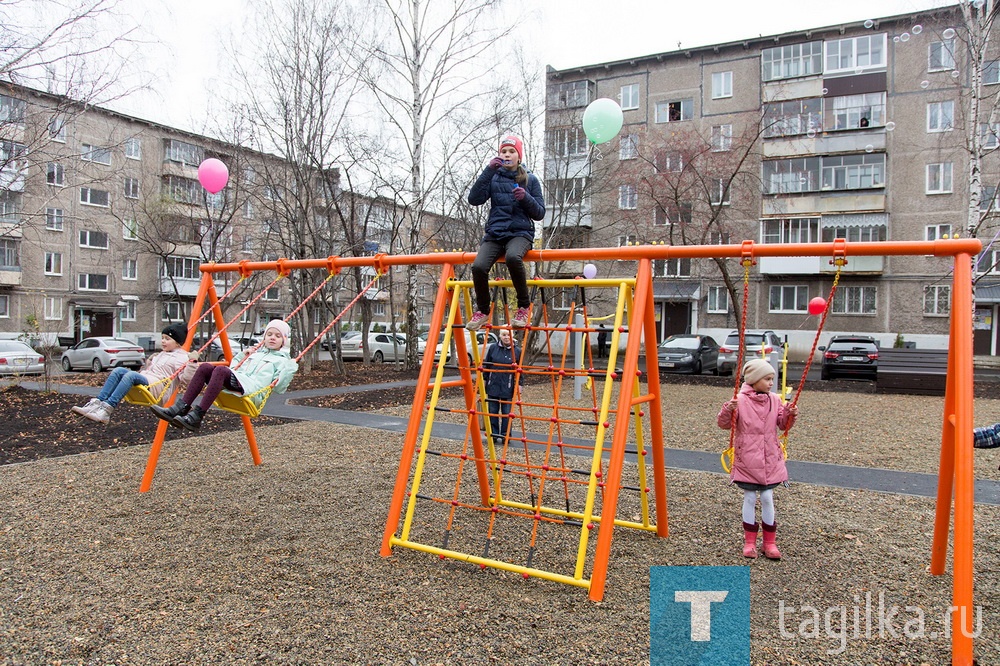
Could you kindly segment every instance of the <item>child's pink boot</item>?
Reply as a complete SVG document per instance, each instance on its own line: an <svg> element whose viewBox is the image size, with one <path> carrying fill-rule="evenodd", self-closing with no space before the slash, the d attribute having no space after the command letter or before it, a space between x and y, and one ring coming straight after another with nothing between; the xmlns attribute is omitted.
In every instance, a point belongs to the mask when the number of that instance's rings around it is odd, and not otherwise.
<svg viewBox="0 0 1000 666"><path fill-rule="evenodd" d="M768 559L781 560L781 554L776 544L776 523L769 525L766 523L762 523L763 533L763 545L762 549L764 554Z"/></svg>
<svg viewBox="0 0 1000 666"><path fill-rule="evenodd" d="M757 553L756 544L758 533L758 523L751 523L743 523L745 541L743 551L744 557L751 558L757 558Z"/></svg>

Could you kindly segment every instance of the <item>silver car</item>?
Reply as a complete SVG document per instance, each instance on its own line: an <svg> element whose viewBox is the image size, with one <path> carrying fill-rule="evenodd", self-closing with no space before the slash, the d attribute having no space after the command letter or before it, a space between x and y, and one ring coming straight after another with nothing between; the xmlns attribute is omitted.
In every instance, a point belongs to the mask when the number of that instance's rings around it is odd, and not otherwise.
<svg viewBox="0 0 1000 666"><path fill-rule="evenodd" d="M369 333L368 340L370 358L373 363L381 363L386 360L395 361L404 359L406 351L406 337L401 334L379 333ZM346 340L342 338L341 357L346 360L350 359L363 360L362 338L360 335Z"/></svg>
<svg viewBox="0 0 1000 666"><path fill-rule="evenodd" d="M784 352L784 343L773 330L746 330L744 334L744 342L746 350L744 356L744 362L759 357L766 358L774 369L776 379L780 378L780 370L781 362ZM737 362L739 350L739 331L732 331L720 347L718 357L718 369L720 374L732 374Z"/></svg>
<svg viewBox="0 0 1000 666"><path fill-rule="evenodd" d="M63 369L68 372L78 368L88 368L96 372L101 372L107 368L126 367L138 370L144 364L145 356L143 349L136 344L128 340L111 337L90 337L82 340L72 347L63 352L61 356L61 364Z"/></svg>
<svg viewBox="0 0 1000 666"><path fill-rule="evenodd" d="M25 343L12 340L0 340L0 375L12 375L43 374L45 367L45 358Z"/></svg>

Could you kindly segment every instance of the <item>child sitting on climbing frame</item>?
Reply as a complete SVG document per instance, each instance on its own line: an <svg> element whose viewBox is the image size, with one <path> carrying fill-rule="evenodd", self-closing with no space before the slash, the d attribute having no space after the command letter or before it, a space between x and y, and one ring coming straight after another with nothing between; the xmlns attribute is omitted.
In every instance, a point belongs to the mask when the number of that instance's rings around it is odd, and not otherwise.
<svg viewBox="0 0 1000 666"><path fill-rule="evenodd" d="M1000 422L989 426L979 427L973 429L973 447L979 449L987 449L1000 447Z"/></svg>
<svg viewBox="0 0 1000 666"><path fill-rule="evenodd" d="M773 368L766 360L758 358L748 361L743 368L743 384L736 398L724 403L717 416L718 427L725 429L735 428L733 461L730 474L731 481L744 491L743 513L744 541L743 556L755 559L758 528L756 520L757 492L760 496L764 556L770 559L781 559L781 554L776 545L776 528L773 489L789 479L777 432L792 427L799 411L794 404L783 404L777 394L771 392L775 376Z"/></svg>
<svg viewBox="0 0 1000 666"><path fill-rule="evenodd" d="M121 367L115 368L110 374L97 397L81 407L73 406L70 411L97 422L107 424L111 414L134 385L145 385L156 399L160 400L172 394L174 383L166 381L172 377L190 360L197 360L197 355L188 353L182 348L187 336L187 328L180 322L168 326L162 330L161 337L162 351L152 355L138 372Z"/></svg>
<svg viewBox="0 0 1000 666"><path fill-rule="evenodd" d="M288 388L299 365L289 356L290 328L286 322L275 319L269 322L265 330L262 349L258 349L249 354L244 351L235 356L229 366L200 363L182 398L169 407L151 406L151 410L161 419L176 427L197 431L205 414L223 389L239 394L253 397L259 406L265 398L259 394L274 383L273 390L281 394ZM200 405L193 403L204 390Z"/></svg>

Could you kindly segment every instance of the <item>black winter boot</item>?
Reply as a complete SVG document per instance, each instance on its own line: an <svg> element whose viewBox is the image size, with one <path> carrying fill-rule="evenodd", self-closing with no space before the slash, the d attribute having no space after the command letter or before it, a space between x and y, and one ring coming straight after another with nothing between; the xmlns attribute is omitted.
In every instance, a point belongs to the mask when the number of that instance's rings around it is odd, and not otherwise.
<svg viewBox="0 0 1000 666"><path fill-rule="evenodd" d="M171 423L175 416L187 414L191 407L180 398L178 398L171 407L167 408L155 405L149 407L157 417Z"/></svg>
<svg viewBox="0 0 1000 666"><path fill-rule="evenodd" d="M172 423L191 431L197 431L200 427L205 411L199 405L194 405L191 409L190 413L174 417Z"/></svg>

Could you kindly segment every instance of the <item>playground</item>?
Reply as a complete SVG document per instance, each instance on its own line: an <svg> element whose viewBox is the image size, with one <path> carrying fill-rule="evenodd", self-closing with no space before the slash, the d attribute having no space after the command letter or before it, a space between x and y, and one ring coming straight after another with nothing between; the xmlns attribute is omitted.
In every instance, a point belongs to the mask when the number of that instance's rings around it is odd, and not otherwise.
<svg viewBox="0 0 1000 666"><path fill-rule="evenodd" d="M242 430L165 443L152 493L136 493L150 444L0 467L0 525L5 543L0 558L0 664L77 663L91 664L218 663L524 664L645 663L648 658L648 578L650 565L744 565L736 517L740 498L722 474L681 470L668 467L670 537L623 529L615 535L604 601L592 603L580 589L402 549L383 559L378 552L403 436L316 421L256 428L264 465L250 462ZM795 483L776 494L782 521L783 561L751 561L753 664L939 664L949 662L950 644L941 619L951 594L950 560L944 577L927 574L934 516L934 499ZM801 399L802 420L791 433L790 460L816 459L918 472L934 469L940 440L941 398L806 390ZM1000 580L1000 506L975 506L976 604L982 607L982 634L975 639L980 664L1000 660ZM714 414L728 389L679 383L663 385L662 407L669 421L684 416L665 435L668 447L719 450L726 435L714 425ZM553 526L544 531L546 557L571 557L578 536L571 527ZM975 459L976 478L997 480L1000 455L980 450ZM976 423L1000 420L1000 399L976 398ZM908 638L903 625L916 616L906 605L925 612L923 637ZM885 607L899 606L890 625L879 626L879 594ZM870 430L850 430L856 413L872 413ZM865 630L866 594L871 598L871 630ZM846 625L837 611L825 620L829 608L846 606ZM809 625L809 606L819 612L819 625ZM861 626L855 629L853 606L859 605ZM380 413L405 413L407 408L389 407Z"/></svg>

